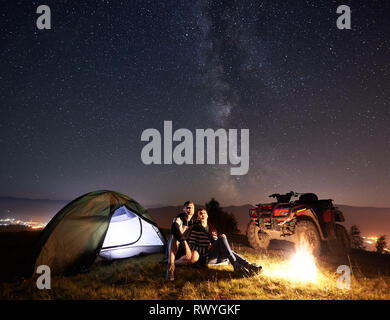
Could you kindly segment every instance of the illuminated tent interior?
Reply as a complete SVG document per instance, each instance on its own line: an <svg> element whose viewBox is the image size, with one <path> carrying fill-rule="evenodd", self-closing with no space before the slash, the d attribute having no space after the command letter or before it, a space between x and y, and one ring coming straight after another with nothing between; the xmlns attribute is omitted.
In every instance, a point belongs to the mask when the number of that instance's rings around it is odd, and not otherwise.
<svg viewBox="0 0 390 320"><path fill-rule="evenodd" d="M135 213L130 210L125 206L122 206L115 211L112 217L99 255L106 259L114 259L125 258L144 253L149 253L160 252L160 247L165 244L160 237L158 228L149 222L141 218Z"/></svg>
<svg viewBox="0 0 390 320"><path fill-rule="evenodd" d="M75 272L89 268L98 257L109 260L132 257L137 255L163 252L166 241L164 236L152 218L144 208L133 199L117 192L103 190L89 193L71 202L56 214L43 231L35 247L36 256L35 269L40 265L46 265L50 267L52 273Z"/></svg>

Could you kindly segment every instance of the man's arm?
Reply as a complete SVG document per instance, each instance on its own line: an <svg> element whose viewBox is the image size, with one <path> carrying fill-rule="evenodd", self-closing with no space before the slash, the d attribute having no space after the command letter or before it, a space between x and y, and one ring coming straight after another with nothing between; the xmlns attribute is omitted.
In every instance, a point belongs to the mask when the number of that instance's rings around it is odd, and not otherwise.
<svg viewBox="0 0 390 320"><path fill-rule="evenodd" d="M183 233L181 232L182 222L179 218L175 218L171 226L171 232L176 240L180 242L181 243L185 240L184 237Z"/></svg>
<svg viewBox="0 0 390 320"><path fill-rule="evenodd" d="M185 249L186 254L185 254L187 259L191 259L191 251L187 242L185 238L183 232L182 234L181 229L183 224L180 218L175 218L172 224L171 228L171 232L176 240L183 244Z"/></svg>

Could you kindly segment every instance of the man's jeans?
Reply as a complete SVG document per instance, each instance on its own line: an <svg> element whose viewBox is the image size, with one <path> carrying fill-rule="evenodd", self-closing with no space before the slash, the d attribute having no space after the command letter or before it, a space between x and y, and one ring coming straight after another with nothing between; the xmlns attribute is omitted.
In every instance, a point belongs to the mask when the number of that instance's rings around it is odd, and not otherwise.
<svg viewBox="0 0 390 320"><path fill-rule="evenodd" d="M171 263L170 258L171 260L170 253L170 249L173 241L176 241L177 243L178 248L175 259L178 259L185 254L184 246L177 241L173 236L170 236L167 242L167 244L165 250L166 259L169 264Z"/></svg>

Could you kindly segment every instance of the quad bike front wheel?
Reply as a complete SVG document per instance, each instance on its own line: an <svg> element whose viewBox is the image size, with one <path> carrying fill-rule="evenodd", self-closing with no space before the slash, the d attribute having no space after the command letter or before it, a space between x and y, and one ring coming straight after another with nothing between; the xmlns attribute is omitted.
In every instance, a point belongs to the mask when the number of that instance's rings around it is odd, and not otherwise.
<svg viewBox="0 0 390 320"><path fill-rule="evenodd" d="M295 229L295 244L297 249L301 246L307 246L312 252L315 257L319 256L321 252L321 239L317 229L313 222L306 220L302 220L297 222Z"/></svg>
<svg viewBox="0 0 390 320"><path fill-rule="evenodd" d="M247 236L249 243L251 247L258 251L262 251L266 250L269 244L270 240L271 240L269 235L261 230L255 221L251 221L248 225L247 230Z"/></svg>

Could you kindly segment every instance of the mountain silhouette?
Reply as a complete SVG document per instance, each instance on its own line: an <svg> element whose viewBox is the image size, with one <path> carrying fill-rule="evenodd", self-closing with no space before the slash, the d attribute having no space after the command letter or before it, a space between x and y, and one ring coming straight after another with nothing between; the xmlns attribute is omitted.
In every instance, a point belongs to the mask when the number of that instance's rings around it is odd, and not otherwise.
<svg viewBox="0 0 390 320"><path fill-rule="evenodd" d="M65 200L32 199L8 197L0 197L0 218L14 218L21 219L25 221L31 220L39 222L47 222L61 209L71 201ZM344 214L346 220L344 224L348 231L354 223L360 228L362 235L369 236L376 236L384 234L390 236L390 208L361 207L346 205L336 205ZM157 205L142 205L146 208L157 223L162 228L169 228L174 216L180 213L182 209L182 205L172 206L164 206L156 207ZM245 233L247 225L249 221L249 209L254 208L251 204L236 206L228 206L222 207L225 212L233 213L237 220L241 233ZM196 205L197 208L205 206L202 205Z"/></svg>

